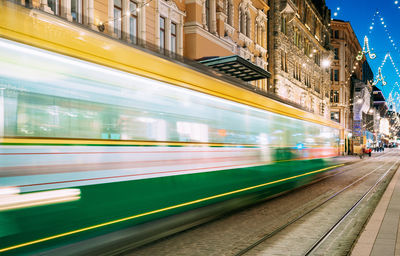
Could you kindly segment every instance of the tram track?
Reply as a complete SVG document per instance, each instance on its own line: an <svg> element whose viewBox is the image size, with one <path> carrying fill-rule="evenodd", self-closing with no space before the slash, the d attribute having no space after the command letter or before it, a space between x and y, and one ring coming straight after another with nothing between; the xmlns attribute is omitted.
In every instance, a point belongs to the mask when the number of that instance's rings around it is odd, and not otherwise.
<svg viewBox="0 0 400 256"><path fill-rule="evenodd" d="M308 216L309 214L314 212L319 209L332 200L336 198L344 192L347 191L364 180L368 177L376 172L376 171L386 167L387 165L391 165L379 178L344 214L321 236L319 238L314 244L305 251L303 255L305 256L312 255L320 246L333 232L353 211L382 181L390 172L395 165L397 169L400 165L400 160L398 160L394 163L390 162L386 165L377 167L348 185L336 192L312 208L285 224L277 228L263 236L262 237L245 248L240 250L238 253L234 254L236 256L246 255L254 249L262 244L267 243L269 239L270 239L292 225ZM352 165L359 162L351 164L345 169L328 176L326 176L318 180L319 181L343 174L353 170ZM368 161L372 161L384 157L388 157L393 156L393 153L389 153L367 160Z"/></svg>
<svg viewBox="0 0 400 256"><path fill-rule="evenodd" d="M254 244L259 244L243 254L248 255L260 255L281 254L300 255L301 251L306 251L316 240L307 240L307 244L302 244L303 240L296 238L300 244L295 240L283 245L281 241L285 240L287 236L292 237L291 231L298 229L303 220L288 226L295 219L330 197L341 189L350 184L359 179L360 187L366 189L361 177L367 174L372 177L365 180L369 186L373 177L376 181L375 175L371 175L373 170L380 170L377 175L383 172L378 168L389 168L397 159L398 151L390 151L383 154L354 161L334 170L325 173L311 183L278 196L204 224L183 232L135 249L129 250L121 255L191 255L241 255L240 252ZM346 206L339 205L335 214L344 210L354 199L345 202L341 200L334 200L323 209L336 204L345 204ZM326 222L331 224L334 219L330 220L324 217L317 222ZM301 250L289 252L288 248L293 249L299 248ZM308 232L314 236L321 233L320 229L317 233ZM348 197L349 193L344 193L344 198ZM259 240L264 237L265 243ZM360 195L358 190L356 196ZM305 233L308 229L303 229ZM267 254L263 250L268 250Z"/></svg>

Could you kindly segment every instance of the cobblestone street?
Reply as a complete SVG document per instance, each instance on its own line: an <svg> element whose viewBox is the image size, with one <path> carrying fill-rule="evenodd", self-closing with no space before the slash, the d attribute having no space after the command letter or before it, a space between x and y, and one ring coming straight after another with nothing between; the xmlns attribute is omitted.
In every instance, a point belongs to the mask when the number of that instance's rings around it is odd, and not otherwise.
<svg viewBox="0 0 400 256"><path fill-rule="evenodd" d="M316 239L320 236L349 209L371 185L386 171L397 163L399 152L394 150L385 154L374 153L372 158L361 159L350 156L339 159L337 161L353 160L352 164L339 168L332 177L283 195L268 201L206 224L191 229L142 247L125 255L211 255L235 255L262 237L306 212L331 196L336 192L363 176L372 172L372 174L356 184L349 190L330 201L253 249L245 255L300 255L312 245ZM321 247L329 251L334 247L335 255L341 255L350 249L365 221L373 209L379 198L374 198L358 209L356 215L357 223L351 222L338 230L336 236L341 238L339 247L335 239L329 240L328 244ZM378 196L385 186L381 186L373 195ZM325 255L326 251L317 255Z"/></svg>

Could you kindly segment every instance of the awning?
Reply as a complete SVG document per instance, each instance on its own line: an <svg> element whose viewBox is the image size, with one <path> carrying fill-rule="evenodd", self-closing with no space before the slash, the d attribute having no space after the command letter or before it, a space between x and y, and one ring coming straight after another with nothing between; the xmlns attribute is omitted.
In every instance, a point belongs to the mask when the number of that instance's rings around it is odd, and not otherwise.
<svg viewBox="0 0 400 256"><path fill-rule="evenodd" d="M201 63L208 66L221 72L240 79L244 81L250 81L268 78L271 76L269 72L250 62L236 55L232 56L220 57L216 57L209 59L198 61Z"/></svg>

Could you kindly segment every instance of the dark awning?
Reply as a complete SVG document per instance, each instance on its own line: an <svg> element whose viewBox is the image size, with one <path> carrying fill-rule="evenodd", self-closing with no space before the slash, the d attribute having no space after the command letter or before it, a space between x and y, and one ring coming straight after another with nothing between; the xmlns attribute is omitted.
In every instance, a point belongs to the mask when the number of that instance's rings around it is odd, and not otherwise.
<svg viewBox="0 0 400 256"><path fill-rule="evenodd" d="M268 78L270 77L270 73L254 64L236 55L232 55L234 56L219 57L198 61L201 63L219 71L220 72L225 73L229 75L240 79L244 81L250 81Z"/></svg>

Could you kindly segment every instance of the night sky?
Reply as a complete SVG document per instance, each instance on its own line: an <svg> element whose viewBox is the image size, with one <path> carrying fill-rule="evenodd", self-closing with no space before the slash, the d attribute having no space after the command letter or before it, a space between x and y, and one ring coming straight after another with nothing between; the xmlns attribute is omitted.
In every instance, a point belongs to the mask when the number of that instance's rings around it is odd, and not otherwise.
<svg viewBox="0 0 400 256"><path fill-rule="evenodd" d="M378 69L382 64L386 54L389 52L399 72L397 72L388 56L382 70L382 74L388 85L382 86L382 81L376 85L383 90L387 100L391 91L397 110L400 110L400 105L399 98L400 88L396 83L400 83L400 79L398 74L400 74L400 1L392 0L325 0L331 11L332 18L338 19L350 22L357 36L362 48L364 44L364 37L367 36L369 40L369 46L374 49L372 52L376 54L376 58L372 59L366 56L376 79L378 73Z"/></svg>

